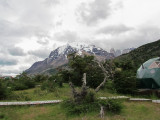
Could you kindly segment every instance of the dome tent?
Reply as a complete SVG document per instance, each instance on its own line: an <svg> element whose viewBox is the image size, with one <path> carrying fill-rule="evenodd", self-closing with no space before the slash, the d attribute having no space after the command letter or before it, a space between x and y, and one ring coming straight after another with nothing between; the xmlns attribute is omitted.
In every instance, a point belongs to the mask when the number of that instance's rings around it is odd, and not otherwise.
<svg viewBox="0 0 160 120"><path fill-rule="evenodd" d="M142 64L138 70L137 71L137 78L140 79L141 83L141 87L144 88L155 89L160 88L160 58L158 57L156 58L154 58L149 60Z"/></svg>

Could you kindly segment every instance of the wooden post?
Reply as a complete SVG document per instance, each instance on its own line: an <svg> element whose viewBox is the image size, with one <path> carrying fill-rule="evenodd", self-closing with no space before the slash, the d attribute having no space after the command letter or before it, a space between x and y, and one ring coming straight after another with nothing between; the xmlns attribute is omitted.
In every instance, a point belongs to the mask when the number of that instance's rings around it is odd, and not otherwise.
<svg viewBox="0 0 160 120"><path fill-rule="evenodd" d="M104 118L104 108L105 107L101 106L100 115L101 118Z"/></svg>

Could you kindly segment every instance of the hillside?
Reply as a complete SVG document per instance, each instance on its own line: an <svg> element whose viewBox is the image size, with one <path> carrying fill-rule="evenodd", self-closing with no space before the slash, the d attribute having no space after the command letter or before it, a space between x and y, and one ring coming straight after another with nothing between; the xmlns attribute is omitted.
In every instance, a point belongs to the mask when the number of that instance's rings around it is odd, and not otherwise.
<svg viewBox="0 0 160 120"><path fill-rule="evenodd" d="M160 56L160 40L157 40L157 41L143 45L136 49L130 52L131 53L124 54L120 56L115 58L114 61L117 62L128 62L128 61L133 63L135 72L140 66L140 65L146 61L151 58L158 57Z"/></svg>

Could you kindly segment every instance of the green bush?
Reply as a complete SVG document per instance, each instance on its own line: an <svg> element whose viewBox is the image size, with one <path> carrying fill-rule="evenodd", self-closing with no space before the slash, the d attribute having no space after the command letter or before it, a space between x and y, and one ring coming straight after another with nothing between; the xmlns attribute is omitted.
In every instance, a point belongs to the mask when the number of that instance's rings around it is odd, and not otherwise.
<svg viewBox="0 0 160 120"><path fill-rule="evenodd" d="M104 105L104 108L105 110L110 112L113 113L120 113L123 107L121 101L117 100L114 100L110 99L106 101L104 100L100 100L99 102L103 107Z"/></svg>
<svg viewBox="0 0 160 120"><path fill-rule="evenodd" d="M12 86L11 86L13 90L23 90L31 88L34 88L35 87L35 83L34 79L30 78L32 77L27 76L27 74L23 72L23 73L14 78L13 81Z"/></svg>
<svg viewBox="0 0 160 120"><path fill-rule="evenodd" d="M85 114L91 112L97 112L97 114L100 110L100 107L103 106L105 110L105 111L110 112L116 114L116 113L120 113L122 108L122 105L120 101L116 100L100 100L95 98L94 95L95 97L94 93L90 92L89 92L85 98L84 99L84 100L79 103L76 103L73 99L67 100L66 100L62 103L62 107L65 111L67 115L76 115Z"/></svg>
<svg viewBox="0 0 160 120"><path fill-rule="evenodd" d="M0 99L5 99L9 97L11 93L11 90L7 88L6 84L5 86L5 81L4 81L0 79Z"/></svg>
<svg viewBox="0 0 160 120"><path fill-rule="evenodd" d="M34 81L39 83L47 80L49 77L48 75L38 74L33 77Z"/></svg>
<svg viewBox="0 0 160 120"><path fill-rule="evenodd" d="M104 89L107 89L108 92L115 93L116 91L114 87L114 83L113 80L107 80L105 84Z"/></svg>
<svg viewBox="0 0 160 120"><path fill-rule="evenodd" d="M54 90L58 87L62 87L63 86L62 77L61 79L61 74L55 74L57 75L53 75L49 77L48 78L48 79L42 83L41 88L41 90L46 90L50 92L56 91Z"/></svg>
<svg viewBox="0 0 160 120"><path fill-rule="evenodd" d="M137 90L137 86L138 82L137 78L133 76L132 78L132 73L131 73L127 71L120 71L122 72L117 72L115 73L114 86L117 92L125 94L130 94L134 95L135 94Z"/></svg>

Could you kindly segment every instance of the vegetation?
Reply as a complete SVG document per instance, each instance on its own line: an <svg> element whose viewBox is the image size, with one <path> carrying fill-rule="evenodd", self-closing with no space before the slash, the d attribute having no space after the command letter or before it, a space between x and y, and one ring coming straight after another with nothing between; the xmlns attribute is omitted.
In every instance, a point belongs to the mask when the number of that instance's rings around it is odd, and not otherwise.
<svg viewBox="0 0 160 120"><path fill-rule="evenodd" d="M114 86L117 92L122 93L128 94L132 94L132 95L136 93L137 89L139 86L140 85L140 81L137 79L136 78L136 74L137 70L141 65L143 63L149 59L156 57L159 57L160 53L160 49L159 46L160 44L160 40L158 40L158 41L144 45L134 50L129 53L122 55L114 59L113 62L114 63L116 68L115 73Z"/></svg>
<svg viewBox="0 0 160 120"><path fill-rule="evenodd" d="M134 67L132 62L127 61L125 62L121 62L123 63L119 62L117 62L119 63L115 62L116 70L115 68L114 80L114 84L113 84L116 91L120 93L126 94L130 94L132 95L136 93L138 85L139 85L139 83L138 79L137 79L134 71Z"/></svg>
<svg viewBox="0 0 160 120"><path fill-rule="evenodd" d="M104 77L103 71L101 69L98 65L94 60L94 56L86 56L86 55L83 57L74 55L76 54L71 54L73 55L70 55L69 64L70 70L68 70L62 71L63 80L70 81L75 85L77 86L81 86L82 85L82 81L83 73L86 73L87 75L87 86L92 87L90 88L95 88L103 81Z"/></svg>
<svg viewBox="0 0 160 120"><path fill-rule="evenodd" d="M116 100L99 100L95 98L94 99L94 95L91 91L86 97L81 103L82 104L79 104L75 102L72 100L66 100L64 103L63 101L62 108L66 109L65 110L66 114L70 116L70 115L72 116L83 114L87 114L93 112L99 113L98 112L100 111L100 107L103 106L105 111L113 113L120 113L122 109L122 105L121 102L120 102Z"/></svg>
<svg viewBox="0 0 160 120"><path fill-rule="evenodd" d="M4 80L0 79L0 100L3 100L10 96L11 92L9 88L8 89L6 84L5 84Z"/></svg>
<svg viewBox="0 0 160 120"><path fill-rule="evenodd" d="M23 73L19 75L14 78L11 84L12 89L15 90L22 90L26 89L33 88L35 87L35 83L34 79L30 78L32 77L27 76L27 74L23 72Z"/></svg>
<svg viewBox="0 0 160 120"><path fill-rule="evenodd" d="M42 90L46 90L52 92L53 90L54 92L57 87L62 87L62 79L60 75L53 75L51 76L42 83L41 88Z"/></svg>
<svg viewBox="0 0 160 120"><path fill-rule="evenodd" d="M78 56L75 54L69 55L69 63L68 68L65 64L65 69L61 68L60 69L56 69L56 73L51 75L47 75L41 74L33 76L28 76L25 72L19 75L12 79L0 80L0 101L21 101L44 100L50 100L57 99L64 100L63 104L57 105L47 105L15 107L0 107L0 119L4 120L19 119L29 119L31 120L52 119L56 118L57 120L66 119L85 119L92 120L99 119L99 112L101 107L103 107L108 120L112 120L116 119L123 120L125 119L130 120L147 120L145 119L155 120L159 119L159 106L152 103L145 102L145 103L138 102L136 103L124 101L116 100L101 100L97 98L102 97L106 97L115 96L121 94L128 94L133 95L136 93L139 82L136 78L136 71L140 65L144 62L149 59L157 56L160 52L159 45L160 47L160 40L149 44L145 45L127 54L120 56L113 60L109 60L103 63L98 63L93 56L88 56L84 55L83 57ZM86 73L86 81L84 80L83 73ZM51 73L55 71L50 69ZM96 91L97 87L99 89Z"/></svg>
<svg viewBox="0 0 160 120"><path fill-rule="evenodd" d="M133 65L132 72L133 70L135 75L137 70L140 66L140 65L149 59L156 57L159 57L160 53L160 47L159 49L160 44L160 40L156 41L151 43L149 43L138 48L134 50L129 53L122 55L114 59L114 62L119 63L127 63L127 62Z"/></svg>
<svg viewBox="0 0 160 120"><path fill-rule="evenodd" d="M82 118L88 120L100 120L99 113L100 107L99 105L97 111L91 111L84 114L84 113L81 114L77 116L78 115L66 115L67 111L68 113L68 108L64 109L61 104L51 104L49 105L44 105L24 106L1 106L0 109L0 115L2 120L29 120L27 119L34 120L44 120L42 119L53 120L53 119L60 120L64 119L73 120L81 120ZM148 119L153 120L158 120L159 118L159 111L160 105L148 102L133 102L123 101L123 106L120 113L112 114L115 113L111 111L106 109L105 114L105 119L112 120L117 120L115 119L124 120L124 119L131 120L140 120L138 119L144 120ZM69 99L71 95L70 88L68 84L64 84L62 88L57 88L56 91L52 92L47 92L46 90L42 91L40 87L38 87L21 91L14 91L14 95L15 94L19 96L23 96L22 95L27 97L34 101L37 100L50 100L63 99L61 100ZM105 90L101 90L96 94L95 98L102 97L102 96L106 97L117 96L117 94L110 93L104 89ZM19 101L24 101L24 97L19 97ZM102 101L101 104L103 103Z"/></svg>

